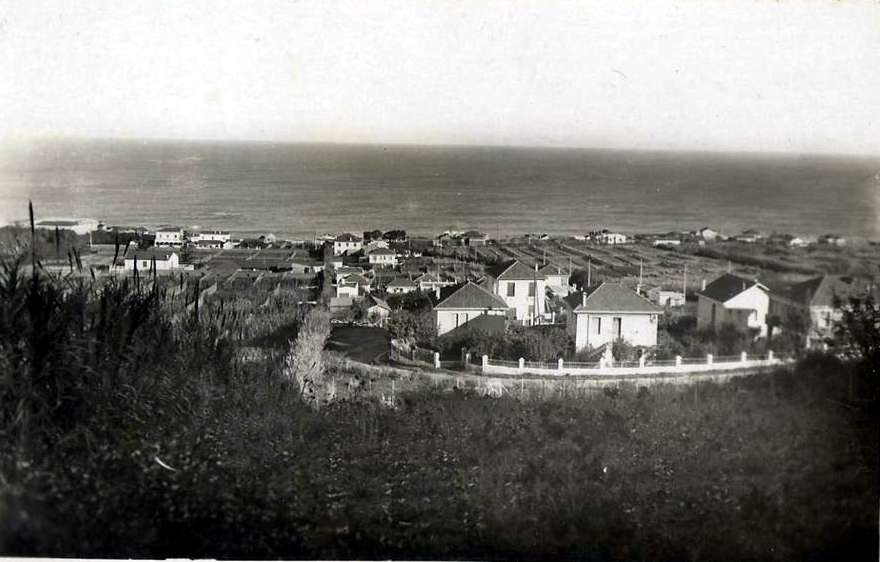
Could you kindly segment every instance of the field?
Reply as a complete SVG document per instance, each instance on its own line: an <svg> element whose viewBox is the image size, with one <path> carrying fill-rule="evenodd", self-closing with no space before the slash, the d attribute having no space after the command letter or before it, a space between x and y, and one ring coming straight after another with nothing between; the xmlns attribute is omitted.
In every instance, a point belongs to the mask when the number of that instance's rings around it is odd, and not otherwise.
<svg viewBox="0 0 880 562"><path fill-rule="evenodd" d="M688 244L673 248L657 247L644 240L622 245L603 245L571 238L558 238L547 240L531 240L514 238L495 244L473 248L457 247L427 250L429 255L410 264L414 270L436 271L437 267L458 278L469 272L479 275L485 265L499 261L518 259L527 265L550 263L567 270L586 269L589 261L592 272L592 281L619 280L633 286L638 282L641 264L644 289L659 286L680 290L685 281L684 272L687 265L687 286L689 294L700 289L703 279L709 282L730 268L743 275L757 278L773 287L823 274L835 274L874 277L880 275L880 247L871 243L852 244L841 248L817 245L802 248L733 242L710 243L704 246Z"/></svg>

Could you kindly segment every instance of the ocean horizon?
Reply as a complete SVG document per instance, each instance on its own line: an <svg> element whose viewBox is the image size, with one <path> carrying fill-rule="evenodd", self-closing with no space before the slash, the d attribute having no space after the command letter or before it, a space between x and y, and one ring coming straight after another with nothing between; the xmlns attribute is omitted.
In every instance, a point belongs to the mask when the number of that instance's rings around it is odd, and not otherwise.
<svg viewBox="0 0 880 562"><path fill-rule="evenodd" d="M307 238L329 232L401 228L414 235L430 236L446 230L479 229L495 237L532 233L574 235L604 228L636 233L693 230L707 226L731 235L746 229L804 235L835 233L858 239L880 239L880 157L642 151L566 148L313 144L297 143L103 139L42 141L4 148L0 156L0 221L6 223L27 218L27 202L32 199L37 217L91 217L113 225L177 225L193 229L222 229L244 236L270 232L285 238Z"/></svg>

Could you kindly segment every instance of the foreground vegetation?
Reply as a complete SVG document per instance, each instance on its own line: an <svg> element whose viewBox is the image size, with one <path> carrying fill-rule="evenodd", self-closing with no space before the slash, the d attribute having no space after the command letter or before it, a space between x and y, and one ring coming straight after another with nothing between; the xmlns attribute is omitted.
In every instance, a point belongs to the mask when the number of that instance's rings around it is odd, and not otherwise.
<svg viewBox="0 0 880 562"><path fill-rule="evenodd" d="M297 310L285 334L308 333L286 354L266 353L243 359L241 349L256 345L235 328L240 318L218 307L170 306L161 291L125 280L100 283L21 273L20 260L3 263L0 283L0 554L49 556L311 558L543 558L695 560L877 559L876 506L879 499L877 377L870 364L812 355L793 370L716 385L614 389L604 393L534 401L426 389L405 393L391 406L364 396L304 405L298 380L323 380L334 375L332 361L323 373L307 371L321 361L305 343L327 339L318 312L304 320Z"/></svg>

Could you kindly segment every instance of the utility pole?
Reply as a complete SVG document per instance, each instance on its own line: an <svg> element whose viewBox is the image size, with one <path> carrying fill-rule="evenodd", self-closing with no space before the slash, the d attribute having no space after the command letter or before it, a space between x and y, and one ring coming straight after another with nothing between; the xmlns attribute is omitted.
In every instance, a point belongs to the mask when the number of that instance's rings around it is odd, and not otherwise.
<svg viewBox="0 0 880 562"><path fill-rule="evenodd" d="M643 279L643 260L641 257L640 259L639 273L639 277L638 288L637 293L641 294L641 290Z"/></svg>
<svg viewBox="0 0 880 562"><path fill-rule="evenodd" d="M685 262L684 266L683 285L683 293L685 301L686 301L687 291L687 265Z"/></svg>
<svg viewBox="0 0 880 562"><path fill-rule="evenodd" d="M588 267L587 271L588 275L587 282L587 287L588 289L591 285L591 256L588 256Z"/></svg>

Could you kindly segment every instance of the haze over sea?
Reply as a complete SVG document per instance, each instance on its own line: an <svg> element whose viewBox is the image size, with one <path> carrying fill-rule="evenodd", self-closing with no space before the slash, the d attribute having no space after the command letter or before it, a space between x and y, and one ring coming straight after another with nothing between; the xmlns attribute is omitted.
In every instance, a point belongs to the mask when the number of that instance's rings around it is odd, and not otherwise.
<svg viewBox="0 0 880 562"><path fill-rule="evenodd" d="M576 234L603 228L633 232L690 230L708 225L731 235L748 228L804 235L834 233L856 238L880 239L880 158L613 151L607 150L481 147L405 146L109 140L58 140L3 147L0 153L0 222L26 218L28 198L34 201L37 217L91 217L116 225L178 224L187 228L219 228L241 235L271 232L287 238L310 238L317 233L402 228L413 234L431 235L449 229L480 229L493 236L529 233Z"/></svg>

